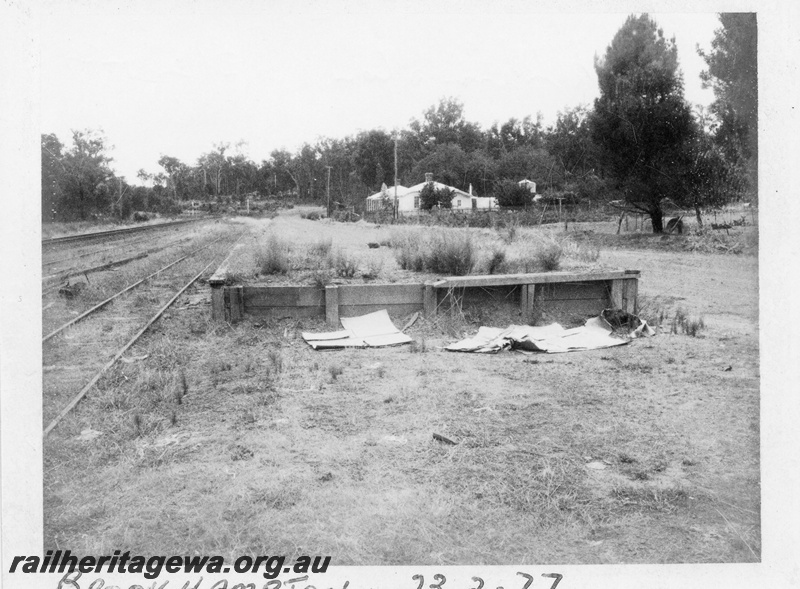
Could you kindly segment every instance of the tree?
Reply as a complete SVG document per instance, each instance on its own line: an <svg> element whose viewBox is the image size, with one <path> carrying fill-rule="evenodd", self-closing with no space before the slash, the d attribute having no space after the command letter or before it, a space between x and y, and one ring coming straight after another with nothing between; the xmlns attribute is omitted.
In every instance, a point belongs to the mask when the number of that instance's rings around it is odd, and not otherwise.
<svg viewBox="0 0 800 589"><path fill-rule="evenodd" d="M202 168L204 175L204 184L212 188L213 193L218 199L221 195L223 174L226 167L226 162L225 153L229 147L229 143L219 143L214 145L214 150L204 154L198 159L198 167Z"/></svg>
<svg viewBox="0 0 800 589"><path fill-rule="evenodd" d="M58 217L63 192L62 187L66 170L63 161L63 145L54 134L41 134L41 168L42 172L41 185L42 209L41 208L42 221L55 221Z"/></svg>
<svg viewBox="0 0 800 589"><path fill-rule="evenodd" d="M455 192L445 187L438 189L433 182L428 182L423 188L420 193L420 203L419 205L421 210L430 210L437 206L448 209L452 208L452 199L455 194Z"/></svg>
<svg viewBox="0 0 800 589"><path fill-rule="evenodd" d="M710 109L720 122L715 132L717 141L724 146L730 156L738 152L749 162L751 183L757 188L758 124L757 24L756 13L724 13L719 15L721 28L716 29L711 51L707 53L698 47L698 53L706 62L709 68L701 73L702 84L713 89L716 99Z"/></svg>
<svg viewBox="0 0 800 589"><path fill-rule="evenodd" d="M430 154L418 161L412 170L412 175L417 178L422 177L428 172L433 173L437 180L460 189L466 189L466 171L468 163L468 158L464 151L456 144L449 143L436 146Z"/></svg>
<svg viewBox="0 0 800 589"><path fill-rule="evenodd" d="M64 219L87 219L90 215L108 211L112 192L113 174L109 167L111 159L106 153L105 138L98 132L88 131L73 131L73 146L62 159L64 173L62 187L61 203L59 207L60 217Z"/></svg>
<svg viewBox="0 0 800 589"><path fill-rule="evenodd" d="M187 192L187 187L186 185L190 170L188 166L180 161L178 158L163 155L159 158L158 163L166 172L168 176L168 187L175 199L186 196Z"/></svg>
<svg viewBox="0 0 800 589"><path fill-rule="evenodd" d="M680 205L694 208L698 224L702 226L702 209L708 207L719 207L733 199L739 198L744 192L747 186L747 170L741 157L731 161L726 150L711 136L699 132L691 149L691 165L686 174L686 189L683 193L683 197L677 201Z"/></svg>
<svg viewBox="0 0 800 589"><path fill-rule="evenodd" d="M439 145L450 143L457 144L466 152L470 152L480 148L483 143L483 134L477 124L466 121L463 112L464 105L453 97L441 99L438 104L430 107L424 111L422 120L412 120L408 127L417 138L416 142L420 150L420 157Z"/></svg>
<svg viewBox="0 0 800 589"><path fill-rule="evenodd" d="M494 191L495 197L501 207L522 207L531 203L533 195L529 189L525 186L521 186L516 182L512 180L504 180L495 184Z"/></svg>
<svg viewBox="0 0 800 589"><path fill-rule="evenodd" d="M383 183L390 185L394 184L394 141L387 131L379 130L370 130L358 134L355 139L355 146L354 161L355 169L362 183L366 185L370 190L378 190Z"/></svg>
<svg viewBox="0 0 800 589"><path fill-rule="evenodd" d="M595 64L600 90L591 120L592 138L599 147L605 170L612 176L629 206L650 216L654 234L663 232L663 199L681 194L690 157L687 148L697 131L690 108L684 99L682 77L678 67L677 51L674 40L666 40L654 21L645 14L640 16L630 16L615 36L602 59L596 59Z"/></svg>

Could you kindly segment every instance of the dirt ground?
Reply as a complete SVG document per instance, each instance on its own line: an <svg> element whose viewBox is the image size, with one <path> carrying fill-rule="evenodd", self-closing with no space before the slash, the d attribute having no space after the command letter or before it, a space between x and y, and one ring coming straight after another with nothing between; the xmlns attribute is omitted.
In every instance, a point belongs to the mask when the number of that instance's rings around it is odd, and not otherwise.
<svg viewBox="0 0 800 589"><path fill-rule="evenodd" d="M758 269L756 256L603 247L599 262L604 266L639 269L642 315L665 317L657 336L610 349L550 356L507 352L487 356L445 352L441 347L478 327L458 317L416 322L408 331L416 343L396 348L315 352L304 343L299 332L328 330L322 321L247 321L235 326L211 323L209 304L175 307L129 355L143 360L122 364L45 441L45 547L99 554L117 548L143 554L331 554L333 565L752 562L760 559ZM680 310L706 325L696 336L670 333L670 319ZM78 438L87 427L102 433L89 441ZM434 432L457 442L454 446L433 439Z"/></svg>

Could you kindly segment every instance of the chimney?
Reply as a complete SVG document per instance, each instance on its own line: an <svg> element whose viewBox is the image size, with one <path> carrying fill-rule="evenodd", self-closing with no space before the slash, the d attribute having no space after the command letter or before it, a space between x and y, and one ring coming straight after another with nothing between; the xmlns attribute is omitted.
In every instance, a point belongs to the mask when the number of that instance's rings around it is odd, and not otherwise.
<svg viewBox="0 0 800 589"><path fill-rule="evenodd" d="M426 183L430 183L433 182L433 173L427 172L429 173L425 173L425 181Z"/></svg>

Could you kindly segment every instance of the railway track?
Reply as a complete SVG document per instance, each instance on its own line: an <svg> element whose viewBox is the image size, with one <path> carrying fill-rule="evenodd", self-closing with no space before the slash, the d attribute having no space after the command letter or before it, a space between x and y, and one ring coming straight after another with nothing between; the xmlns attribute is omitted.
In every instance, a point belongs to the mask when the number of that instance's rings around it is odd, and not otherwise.
<svg viewBox="0 0 800 589"><path fill-rule="evenodd" d="M225 235L172 262L110 297L43 337L43 418L47 424L43 434L48 435L81 400L159 318L216 263L220 261L243 234L236 236ZM137 295L130 294L136 288ZM199 256L202 251L208 255ZM111 309L110 313L101 311Z"/></svg>
<svg viewBox="0 0 800 589"><path fill-rule="evenodd" d="M161 229L195 223L201 221L207 221L213 217L204 216L194 219L174 221L110 230L64 236L55 238L42 239L42 248L53 246L84 241L92 241L98 239L104 239L131 234Z"/></svg>
<svg viewBox="0 0 800 589"><path fill-rule="evenodd" d="M121 266L148 256L154 253L165 250L188 240L188 238L181 238L155 248L151 248L132 256L110 260L103 259L101 264L80 268L71 268L63 269L52 274L42 276L42 282L46 285L56 282L61 282L75 276L84 275ZM43 290L43 294L59 286L58 284ZM96 254L95 252L91 252L77 257L83 257ZM121 249L118 246L104 251ZM126 244L127 248L133 244Z"/></svg>

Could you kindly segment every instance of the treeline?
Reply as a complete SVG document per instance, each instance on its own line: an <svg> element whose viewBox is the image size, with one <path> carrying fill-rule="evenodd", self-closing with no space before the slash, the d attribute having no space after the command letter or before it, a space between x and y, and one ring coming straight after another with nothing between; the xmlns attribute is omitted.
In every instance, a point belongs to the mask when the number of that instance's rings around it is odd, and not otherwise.
<svg viewBox="0 0 800 589"><path fill-rule="evenodd" d="M424 181L425 172L432 172L436 180L481 196L496 196L504 206L524 205L525 191L515 190L516 182L525 178L535 181L539 193L571 193L580 200L620 200L652 217L654 229L659 232L664 199L701 211L755 191L757 152L756 37L755 14L722 14L710 54L702 54L710 68L702 74L704 83L714 88L717 100L708 111L694 112L685 100L674 40L667 40L648 15L630 16L595 65L601 92L593 107L579 106L563 110L553 125L544 127L541 116L497 122L487 129L465 119L463 104L454 98L443 99L394 135L378 128L339 139L324 138L305 144L294 153L279 148L258 165L229 144L218 144L191 165L165 154L158 162L163 171L154 175L138 174L153 187L132 186L111 172L103 138L91 132L75 133L69 150L53 134L42 137L43 215L45 219L83 219L97 213L124 216L137 209L173 211L182 200L224 201L253 193L300 202L323 203L329 186L332 201L361 209L366 196L394 183L396 146L398 183L408 186Z"/></svg>

